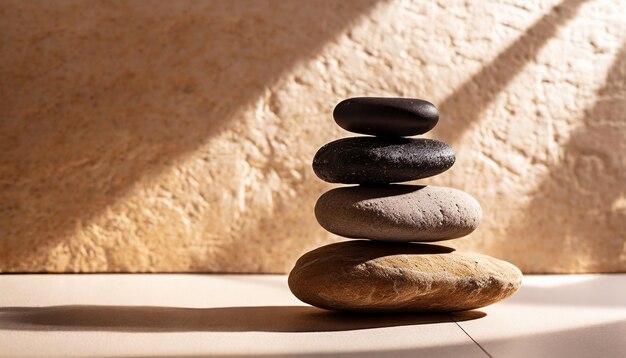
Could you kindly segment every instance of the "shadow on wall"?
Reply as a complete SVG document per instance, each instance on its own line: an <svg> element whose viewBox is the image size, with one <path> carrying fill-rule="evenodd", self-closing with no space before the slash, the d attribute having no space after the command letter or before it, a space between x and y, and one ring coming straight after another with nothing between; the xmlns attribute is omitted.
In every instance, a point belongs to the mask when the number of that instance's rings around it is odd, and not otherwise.
<svg viewBox="0 0 626 358"><path fill-rule="evenodd" d="M621 48L607 77L605 86L597 93L598 100L594 106L586 111L580 130L575 131L568 142L564 143L565 153L562 162L550 168L550 174L534 193L527 209L508 231L508 238L505 245L499 242L498 252L516 257L515 252L533 252L532 263L513 262L526 272L553 272L555 267L577 268L580 272L623 271L626 266L626 176L626 163L622 157L612 155L611 151L626 152L626 121L623 114L626 110L626 48ZM534 24L521 36L440 104L443 122L447 119L454 121L454 125L440 125L435 128L434 137L452 144L481 117L481 113L514 78L530 62L565 23L574 18L580 8L587 0L564 0ZM528 228L541 228L545 242L542 249L528 247ZM621 237L615 238L612 233L622 233ZM613 263L614 267L608 267L607 262ZM593 259L603 257L599 263Z"/></svg>
<svg viewBox="0 0 626 358"><path fill-rule="evenodd" d="M289 68L299 61L315 55L324 43L336 36L357 17L371 9L377 0L350 2L338 1L193 1L159 2L147 7L140 3L112 2L94 4L75 1L56 3L5 2L0 14L0 37L3 49L0 55L0 152L0 253L17 264L31 258L45 259L46 253L74 229L111 205L138 181L171 166L176 158L195 149L214 135Z"/></svg>
<svg viewBox="0 0 626 358"><path fill-rule="evenodd" d="M433 137L453 145L480 117L482 113L508 85L525 66L534 59L546 43L555 36L559 28L575 17L579 9L587 0L564 0L559 4L553 7L550 12L536 22L520 37L511 44L489 63L483 66L481 70L475 74L438 105L441 115L441 121L453 121L453 123L440 123L433 131Z"/></svg>
<svg viewBox="0 0 626 358"><path fill-rule="evenodd" d="M596 94L597 99L594 105L586 110L579 129L573 132L564 146L564 152L560 162L549 168L549 172L545 179L536 189L518 225L511 228L507 247L501 250L521 251L528 250L524 236L528 227L541 228L545 241L544 250L535 250L534 271L541 272L541 264L550 264L556 260L564 266L573 267L579 266L581 270L589 272L622 271L626 268L626 158L613 152L626 153L626 43L624 43L617 54L613 63L607 74L604 85ZM611 262L616 267L608 268L606 262ZM581 257L581 252L589 253L587 257ZM594 258L603 258L602 262L596 262ZM618 233L618 237L613 237L613 233Z"/></svg>
<svg viewBox="0 0 626 358"><path fill-rule="evenodd" d="M431 314L355 314L332 312L305 306L254 306L250 307L190 308L133 306L104 306L74 305L68 306L34 307L18 307L0 308L0 329L11 330L57 330L137 332L174 332L197 331L236 332L262 331L267 332L318 332L343 331L424 324L446 323L477 319L486 316L482 311L466 311L453 313Z"/></svg>

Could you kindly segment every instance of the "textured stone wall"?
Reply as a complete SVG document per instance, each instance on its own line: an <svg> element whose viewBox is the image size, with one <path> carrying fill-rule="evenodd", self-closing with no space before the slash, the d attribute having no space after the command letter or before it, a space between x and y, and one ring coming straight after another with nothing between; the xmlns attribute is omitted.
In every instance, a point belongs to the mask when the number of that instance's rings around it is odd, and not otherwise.
<svg viewBox="0 0 626 358"><path fill-rule="evenodd" d="M351 135L333 124L331 113L335 103L349 96L400 96L426 98L440 107L441 121L429 136L449 142L458 155L454 168L426 183L452 186L474 195L483 206L484 220L475 234L449 243L511 261L526 272L626 272L626 21L626 2L613 0L391 1L105 1L1 1L0 10L0 271L134 271L287 272L301 253L338 238L320 229L312 210L317 197L331 187L314 177L310 164L316 149L332 139Z"/></svg>

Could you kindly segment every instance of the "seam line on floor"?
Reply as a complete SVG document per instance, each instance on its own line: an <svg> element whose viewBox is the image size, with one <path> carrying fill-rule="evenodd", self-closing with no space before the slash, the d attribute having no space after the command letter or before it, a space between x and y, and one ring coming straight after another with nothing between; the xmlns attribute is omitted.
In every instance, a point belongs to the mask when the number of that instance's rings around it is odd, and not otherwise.
<svg viewBox="0 0 626 358"><path fill-rule="evenodd" d="M450 317L455 324L475 343L489 358L494 358L491 354L487 352L485 348L480 345L459 323L455 320L452 314L450 314Z"/></svg>

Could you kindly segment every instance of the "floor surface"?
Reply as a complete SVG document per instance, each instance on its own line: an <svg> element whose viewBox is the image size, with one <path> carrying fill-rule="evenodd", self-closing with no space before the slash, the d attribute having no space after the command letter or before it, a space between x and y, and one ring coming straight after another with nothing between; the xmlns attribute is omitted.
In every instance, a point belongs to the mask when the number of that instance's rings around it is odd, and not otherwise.
<svg viewBox="0 0 626 358"><path fill-rule="evenodd" d="M237 356L371 357L384 356L403 357L626 357L626 275L526 276L519 292L508 300L479 310L451 315L403 315L363 316L332 313L316 309L299 302L288 290L285 276L267 275L223 275L155 274L151 275L0 275L0 357L53 356L130 356L139 357L180 356Z"/></svg>

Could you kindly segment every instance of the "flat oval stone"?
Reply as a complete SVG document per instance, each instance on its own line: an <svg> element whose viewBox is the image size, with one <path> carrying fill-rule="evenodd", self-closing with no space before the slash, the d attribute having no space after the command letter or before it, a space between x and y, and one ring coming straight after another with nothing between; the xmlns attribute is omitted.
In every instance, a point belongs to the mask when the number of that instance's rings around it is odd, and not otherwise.
<svg viewBox="0 0 626 358"><path fill-rule="evenodd" d="M318 199L315 208L315 215L320 225L332 233L349 238L360 238L384 241L403 242L419 242L436 241L457 238L467 235L476 229L482 217L482 210L479 204L472 196L456 189L432 186L396 185L375 187L360 186L336 188L325 193Z"/></svg>
<svg viewBox="0 0 626 358"><path fill-rule="evenodd" d="M389 136L396 137L411 136L425 133L432 129L438 123L439 113L436 107L431 103L422 99L400 98L365 97L357 97L344 100L337 105L332 113L337 124L346 130L351 132L381 136Z"/></svg>
<svg viewBox="0 0 626 358"><path fill-rule="evenodd" d="M299 258L291 272L288 281L290 289L296 297L308 304L330 310L386 312L444 312L474 309L495 303L512 295L520 287L522 275L518 268L506 262L481 254L457 252L450 248L435 245L400 243L387 243L359 240L338 243L324 246L307 253Z"/></svg>
<svg viewBox="0 0 626 358"><path fill-rule="evenodd" d="M440 141L428 139L389 138L365 137L351 137L337 140L329 143L320 148L313 159L313 170L320 179L332 183L359 184L383 184L409 181L437 175L449 169L455 163L455 155L452 149L446 144Z"/></svg>

